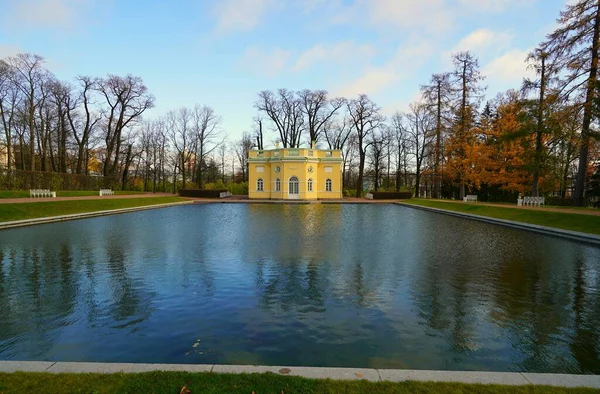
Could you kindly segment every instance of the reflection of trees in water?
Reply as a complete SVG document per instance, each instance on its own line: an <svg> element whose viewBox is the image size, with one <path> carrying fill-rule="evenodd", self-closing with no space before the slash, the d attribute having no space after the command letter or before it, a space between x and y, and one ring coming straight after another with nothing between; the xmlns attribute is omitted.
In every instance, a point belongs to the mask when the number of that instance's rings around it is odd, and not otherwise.
<svg viewBox="0 0 600 394"><path fill-rule="evenodd" d="M280 310L287 313L293 310L309 307L319 308L311 311L324 311L324 296L327 286L327 269L313 260L307 262L297 261L289 261L268 263L262 262L256 265L255 283L260 300L260 308L271 310Z"/></svg>
<svg viewBox="0 0 600 394"><path fill-rule="evenodd" d="M570 344L570 348L577 363L579 368L579 373L594 373L596 374L600 372L600 290L587 283L592 279L588 277L595 273L595 285L598 286L598 275L600 269L592 267L586 266L583 258L579 255L574 262L575 268L572 291L573 295L574 325L574 334Z"/></svg>
<svg viewBox="0 0 600 394"><path fill-rule="evenodd" d="M0 339L8 339L27 333L25 339L21 340L19 346L26 347L31 357L42 356L52 348L51 331L67 324L67 320L73 313L77 295L77 279L74 273L72 250L69 244L61 244L58 248L42 244L19 250L13 249L8 251L8 256L2 255L0 259L1 267L7 267L6 275L0 268Z"/></svg>
<svg viewBox="0 0 600 394"><path fill-rule="evenodd" d="M110 312L114 320L122 321L136 316L136 322L145 320L151 314L151 300L153 295L144 290L145 286L137 285L127 270L127 265L131 265L135 263L128 259L125 251L129 249L126 244L126 240L121 239L107 244L106 252L107 258L107 263L111 293L111 300L115 305L110 307Z"/></svg>

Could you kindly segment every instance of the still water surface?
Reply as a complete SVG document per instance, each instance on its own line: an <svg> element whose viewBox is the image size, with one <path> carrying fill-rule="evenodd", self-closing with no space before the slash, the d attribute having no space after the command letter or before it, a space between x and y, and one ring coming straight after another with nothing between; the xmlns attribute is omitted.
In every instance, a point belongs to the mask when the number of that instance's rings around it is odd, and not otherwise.
<svg viewBox="0 0 600 394"><path fill-rule="evenodd" d="M600 248L542 235L391 205L248 205L218 204L178 207L0 231L0 359L70 361L258 364L428 369L600 373Z"/></svg>

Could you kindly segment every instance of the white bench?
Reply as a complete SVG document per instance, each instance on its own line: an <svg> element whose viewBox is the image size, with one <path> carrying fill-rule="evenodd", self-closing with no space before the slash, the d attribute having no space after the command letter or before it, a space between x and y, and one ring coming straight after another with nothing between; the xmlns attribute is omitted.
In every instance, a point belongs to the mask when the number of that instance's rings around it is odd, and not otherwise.
<svg viewBox="0 0 600 394"><path fill-rule="evenodd" d="M373 194L371 193L367 193L365 196L366 200L367 199L373 200Z"/></svg>
<svg viewBox="0 0 600 394"><path fill-rule="evenodd" d="M463 199L464 202L477 202L477 195L466 195Z"/></svg>
<svg viewBox="0 0 600 394"><path fill-rule="evenodd" d="M522 199L518 199L517 203L518 205L519 206L534 206L538 207L546 205L545 204L545 197L523 197Z"/></svg>
<svg viewBox="0 0 600 394"><path fill-rule="evenodd" d="M57 193L48 189L30 189L30 196L31 198L42 197L51 197L55 198Z"/></svg>
<svg viewBox="0 0 600 394"><path fill-rule="evenodd" d="M99 192L99 196L105 196L114 195L114 191L113 191L110 189L100 189Z"/></svg>
<svg viewBox="0 0 600 394"><path fill-rule="evenodd" d="M228 191L226 192L220 192L220 196L218 197L223 198L230 197L232 194Z"/></svg>

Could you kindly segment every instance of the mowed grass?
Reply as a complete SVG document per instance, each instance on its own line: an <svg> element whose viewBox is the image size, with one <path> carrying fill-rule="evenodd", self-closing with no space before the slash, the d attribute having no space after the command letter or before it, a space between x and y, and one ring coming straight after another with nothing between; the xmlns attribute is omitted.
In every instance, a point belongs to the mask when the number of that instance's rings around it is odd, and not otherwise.
<svg viewBox="0 0 600 394"><path fill-rule="evenodd" d="M274 394L313 393L364 393L381 394L385 393L408 394L420 393L498 394L510 393L523 394L596 394L598 390L586 388L561 388L545 386L511 386L423 382L402 382L398 383L386 382L316 380L304 378L278 375L272 373L260 374L230 374L171 372L153 372L133 374L59 374L18 372L10 374L0 373L0 394L17 393L92 393L96 394L133 393L176 394L181 393L184 385L192 394L201 393L229 393L257 394L270 393Z"/></svg>
<svg viewBox="0 0 600 394"><path fill-rule="evenodd" d="M29 190L5 190L0 192L0 199L19 198L30 198ZM90 191L56 191L58 197L70 197L93 196L98 196L100 191ZM120 195L141 194L145 192L137 191L115 191L115 195Z"/></svg>
<svg viewBox="0 0 600 394"><path fill-rule="evenodd" d="M146 197L142 198L93 200L54 201L0 204L0 222L66 215L71 214L92 212L117 209L145 206L185 201L183 198L175 197Z"/></svg>
<svg viewBox="0 0 600 394"><path fill-rule="evenodd" d="M532 209L524 209L486 206L475 203L445 202L436 200L416 199L402 200L402 203L417 205L483 216L545 226L574 231L596 234L600 235L600 216L594 215L568 213L564 212L555 212Z"/></svg>

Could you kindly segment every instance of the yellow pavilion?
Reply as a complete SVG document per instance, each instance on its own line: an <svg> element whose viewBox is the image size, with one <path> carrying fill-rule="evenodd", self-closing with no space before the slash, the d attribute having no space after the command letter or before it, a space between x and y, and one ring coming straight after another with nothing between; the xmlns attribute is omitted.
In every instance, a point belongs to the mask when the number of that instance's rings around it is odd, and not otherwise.
<svg viewBox="0 0 600 394"><path fill-rule="evenodd" d="M270 150L250 150L248 159L249 193L249 199L282 199L301 200L342 199L342 159L340 150L326 150L316 149L314 143L312 148L277 148Z"/></svg>

